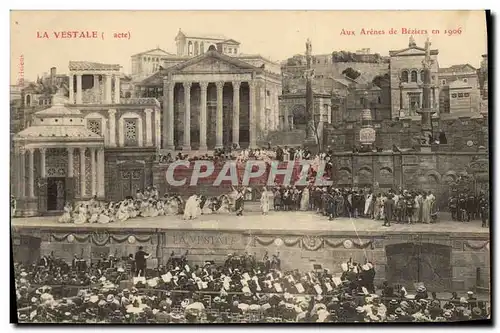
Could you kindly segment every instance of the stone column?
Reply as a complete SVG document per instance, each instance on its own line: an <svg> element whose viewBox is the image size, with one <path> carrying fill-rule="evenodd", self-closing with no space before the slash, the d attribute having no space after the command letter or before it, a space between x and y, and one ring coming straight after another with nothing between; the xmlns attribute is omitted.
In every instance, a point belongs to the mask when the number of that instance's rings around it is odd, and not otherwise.
<svg viewBox="0 0 500 333"><path fill-rule="evenodd" d="M145 110L146 118L146 147L149 147L153 145L152 138L152 133L153 129L152 124L152 114L153 110L151 109L147 109Z"/></svg>
<svg viewBox="0 0 500 333"><path fill-rule="evenodd" d="M74 149L73 147L69 147L67 148L68 156L68 171L67 173L68 177L74 177L74 157L73 159L74 153Z"/></svg>
<svg viewBox="0 0 500 333"><path fill-rule="evenodd" d="M114 109L110 109L108 110L109 120L109 145L112 147L116 147L116 110Z"/></svg>
<svg viewBox="0 0 500 333"><path fill-rule="evenodd" d="M77 88L76 95L76 104L82 104L82 76L81 74L77 74L76 77L76 84Z"/></svg>
<svg viewBox="0 0 500 333"><path fill-rule="evenodd" d="M99 76L98 74L94 74L93 77L93 89L95 90L99 90Z"/></svg>
<svg viewBox="0 0 500 333"><path fill-rule="evenodd" d="M190 134L191 126L191 116L190 112L191 110L190 106L191 92L190 92L192 84L191 82L185 82L183 83L184 91L184 102L185 106L184 121L184 137L182 150L187 151L191 150Z"/></svg>
<svg viewBox="0 0 500 333"><path fill-rule="evenodd" d="M29 198L33 198L35 197L34 190L34 152L34 148L30 148L29 150L28 148L29 156L28 178L29 180Z"/></svg>
<svg viewBox="0 0 500 333"><path fill-rule="evenodd" d="M90 148L91 169L91 195L94 196L96 195L96 149L94 148Z"/></svg>
<svg viewBox="0 0 500 333"><path fill-rule="evenodd" d="M166 76L163 80L163 144L163 149L174 150L174 92L175 82L170 82Z"/></svg>
<svg viewBox="0 0 500 333"><path fill-rule="evenodd" d="M74 78L73 74L70 74L69 77L69 103L71 104L75 104L74 87Z"/></svg>
<svg viewBox="0 0 500 333"><path fill-rule="evenodd" d="M106 74L105 77L105 96L104 103L107 104L112 104L112 77L110 74Z"/></svg>
<svg viewBox="0 0 500 333"><path fill-rule="evenodd" d="M26 195L26 179L25 175L26 163L25 155L26 151L24 147L21 147L19 153L19 157L20 163L19 163L20 183L20 197L25 199Z"/></svg>
<svg viewBox="0 0 500 333"><path fill-rule="evenodd" d="M102 147L98 149L97 156L97 194L98 198L104 199L105 197L105 162L104 147L103 149Z"/></svg>
<svg viewBox="0 0 500 333"><path fill-rule="evenodd" d="M289 116L288 108L285 104L284 109L284 129L282 130L289 131L290 131L290 127Z"/></svg>
<svg viewBox="0 0 500 333"><path fill-rule="evenodd" d="M250 124L249 129L249 148L253 149L257 147L256 140L256 120L255 89L255 80L254 82L253 80L249 82L249 120Z"/></svg>
<svg viewBox="0 0 500 333"><path fill-rule="evenodd" d="M155 145L157 149L160 149L161 147L161 119L160 110L157 108L155 108L154 113L155 120L154 121L155 141Z"/></svg>
<svg viewBox="0 0 500 333"><path fill-rule="evenodd" d="M41 148L39 149L40 153L40 172L41 178L46 178L46 148Z"/></svg>
<svg viewBox="0 0 500 333"><path fill-rule="evenodd" d="M114 77L115 88L114 93L114 104L119 104L120 102L120 78L119 74L116 74Z"/></svg>
<svg viewBox="0 0 500 333"><path fill-rule="evenodd" d="M218 82L216 83L217 93L217 100L216 123L216 144L215 149L223 148L223 90L224 82Z"/></svg>
<svg viewBox="0 0 500 333"><path fill-rule="evenodd" d="M233 110L232 139L232 143L238 147L239 147L239 129L240 123L239 125L240 107L240 87L241 83L237 81L233 81L232 83L233 87Z"/></svg>
<svg viewBox="0 0 500 333"><path fill-rule="evenodd" d="M267 104L266 106L267 93L265 87L261 87L260 92L259 113L258 111L259 117L258 116L259 122L259 128L262 136L266 131L267 127L266 116L266 111Z"/></svg>
<svg viewBox="0 0 500 333"><path fill-rule="evenodd" d="M207 92L208 82L200 82L200 145L199 150L207 150Z"/></svg>
<svg viewBox="0 0 500 333"><path fill-rule="evenodd" d="M86 149L87 148L84 147L80 148L80 197L83 198L86 196L86 185L85 158L85 153Z"/></svg>

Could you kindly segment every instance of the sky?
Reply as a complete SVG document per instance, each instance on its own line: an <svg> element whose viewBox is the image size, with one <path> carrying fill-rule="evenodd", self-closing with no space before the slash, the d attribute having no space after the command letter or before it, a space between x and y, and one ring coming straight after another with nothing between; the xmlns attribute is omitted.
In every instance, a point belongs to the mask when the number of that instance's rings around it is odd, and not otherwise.
<svg viewBox="0 0 500 333"><path fill-rule="evenodd" d="M478 69L482 54L487 53L487 40L486 23L484 11L11 11L11 84L15 83L21 75L26 80L34 80L52 67L57 67L57 73L67 73L69 61L88 61L123 65L123 73L131 73L131 55L158 47L175 54L175 37L179 30L196 34L213 34L222 35L240 42L240 53L260 54L275 61L282 61L295 54L304 53L306 39L311 38L313 54L326 54L339 50L354 51L364 48L370 48L372 53L387 55L389 50L398 50L407 47L410 34L402 34L402 28L420 30L420 34L413 35L418 46L423 46L427 35L421 32L427 29L433 49L439 49L438 59L440 67L447 67L456 64L468 63ZM67 39L55 38L54 34L61 31L97 31L98 36L104 35L104 39ZM385 35L360 35L362 28L369 30L385 31ZM130 33L130 39L114 39L113 33ZM355 35L341 35L342 30L354 31ZM37 34L43 35L48 32L49 38L37 38ZM451 36L444 33L445 29L455 31ZM398 34L388 34L391 29L397 30ZM440 34L432 34L432 30L439 30Z"/></svg>

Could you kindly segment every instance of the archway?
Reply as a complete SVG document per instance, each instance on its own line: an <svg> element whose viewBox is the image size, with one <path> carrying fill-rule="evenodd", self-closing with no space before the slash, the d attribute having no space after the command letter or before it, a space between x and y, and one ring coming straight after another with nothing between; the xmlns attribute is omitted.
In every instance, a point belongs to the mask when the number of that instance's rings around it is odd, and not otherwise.
<svg viewBox="0 0 500 333"><path fill-rule="evenodd" d="M295 105L292 109L293 124L295 129L303 129L305 130L307 126L307 118L305 106L301 105Z"/></svg>

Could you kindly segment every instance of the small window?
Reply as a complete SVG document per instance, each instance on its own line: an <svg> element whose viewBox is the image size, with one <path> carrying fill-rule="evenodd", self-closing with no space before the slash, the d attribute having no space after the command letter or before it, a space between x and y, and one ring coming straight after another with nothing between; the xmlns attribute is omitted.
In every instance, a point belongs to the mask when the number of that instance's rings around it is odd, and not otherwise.
<svg viewBox="0 0 500 333"><path fill-rule="evenodd" d="M468 97L471 95L468 93L464 93L464 97Z"/></svg>
<svg viewBox="0 0 500 333"><path fill-rule="evenodd" d="M417 71L412 71L411 74L411 82L417 82L417 77L418 79L417 75Z"/></svg>
<svg viewBox="0 0 500 333"><path fill-rule="evenodd" d="M401 81L404 82L408 82L409 76L408 71L403 71L401 77Z"/></svg>
<svg viewBox="0 0 500 333"><path fill-rule="evenodd" d="M452 94L451 96L452 98L456 98L457 96L457 94Z"/></svg>
<svg viewBox="0 0 500 333"><path fill-rule="evenodd" d="M87 123L87 128L94 133L98 135L102 135L102 128L101 119L89 119Z"/></svg>
<svg viewBox="0 0 500 333"><path fill-rule="evenodd" d="M463 81L464 83L468 83L468 79L466 78L464 78Z"/></svg>
<svg viewBox="0 0 500 333"><path fill-rule="evenodd" d="M442 85L446 85L447 81L444 79L442 79L441 82Z"/></svg>
<svg viewBox="0 0 500 333"><path fill-rule="evenodd" d="M270 90L266 90L267 97L268 96L270 96Z"/></svg>
<svg viewBox="0 0 500 333"><path fill-rule="evenodd" d="M458 93L458 98L463 98L464 96L464 94L462 93Z"/></svg>

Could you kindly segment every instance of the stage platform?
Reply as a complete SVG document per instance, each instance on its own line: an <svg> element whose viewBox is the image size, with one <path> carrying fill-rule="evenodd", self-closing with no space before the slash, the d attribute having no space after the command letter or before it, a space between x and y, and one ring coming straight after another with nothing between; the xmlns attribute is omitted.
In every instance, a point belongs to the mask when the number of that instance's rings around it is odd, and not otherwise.
<svg viewBox="0 0 500 333"><path fill-rule="evenodd" d="M271 211L267 216L256 212L249 212L241 217L233 214L221 214L203 215L194 220L183 220L181 216L165 216L131 219L124 222L117 222L106 224L89 224L79 225L57 223L58 216L42 217L16 218L10 220L14 232L30 229L57 231L82 231L103 230L112 231L125 230L147 232L165 232L178 230L189 231L222 231L247 233L300 235L334 235L338 234L356 236L382 236L394 234L419 234L434 235L445 234L449 236L472 237L479 237L483 238L489 236L489 228L481 228L481 221L462 222L450 221L441 221L431 224L402 224L392 223L390 227L384 227L383 222L362 218L355 219L339 218L330 221L325 217L312 212L277 212Z"/></svg>
<svg viewBox="0 0 500 333"><path fill-rule="evenodd" d="M283 269L310 270L315 264L339 273L340 264L351 259L357 262L371 261L376 268L376 280L379 284L385 279L395 283L421 281L434 286L434 290L462 290L476 286L487 286L489 282L490 260L490 234L488 228L481 228L481 221L459 222L442 220L434 224L394 224L385 228L381 220L340 218L329 221L327 217L311 212L271 212L267 216L256 212L247 212L241 217L230 214L220 214L204 215L194 220L184 221L181 216L167 216L131 219L122 223L74 225L57 223L57 216L47 217L15 218L11 220L14 256L18 262L31 262L38 259L40 254L52 254L70 261L74 254L94 260L112 254L118 257L127 256L137 251L138 246L143 246L146 251L154 256L147 262L152 268L167 261L171 254L181 255L189 251L189 262L202 265L208 259L222 264L230 253L253 253L259 260L266 254L280 254ZM407 267L404 271L399 267Z"/></svg>

